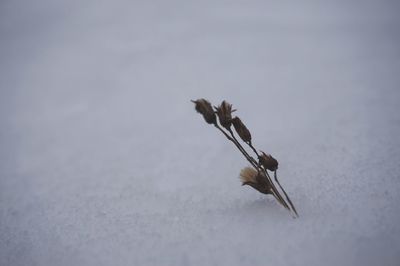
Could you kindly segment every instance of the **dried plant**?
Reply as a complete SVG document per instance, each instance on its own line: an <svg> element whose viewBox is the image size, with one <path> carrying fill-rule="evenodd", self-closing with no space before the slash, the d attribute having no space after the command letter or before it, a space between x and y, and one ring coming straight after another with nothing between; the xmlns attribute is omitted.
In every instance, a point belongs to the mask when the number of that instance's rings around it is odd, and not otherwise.
<svg viewBox="0 0 400 266"><path fill-rule="evenodd" d="M232 113L237 110L232 110L232 105L225 101L213 109L211 103L204 99L200 99L191 101L195 104L195 110L202 115L206 122L213 125L230 141L237 147L251 165L253 167L246 167L240 171L240 179L243 185L248 185L259 191L260 193L273 195L282 206L291 211L298 217L298 214L293 204L288 195L279 182L277 177L278 161L269 154L267 154L263 151L257 152L253 145L250 131L244 124L239 117L236 116L232 118ZM237 134L243 142L247 144L257 157L258 160L254 159L237 139L233 130L232 131L232 126ZM267 171L273 172L275 181L286 198L284 199Z"/></svg>

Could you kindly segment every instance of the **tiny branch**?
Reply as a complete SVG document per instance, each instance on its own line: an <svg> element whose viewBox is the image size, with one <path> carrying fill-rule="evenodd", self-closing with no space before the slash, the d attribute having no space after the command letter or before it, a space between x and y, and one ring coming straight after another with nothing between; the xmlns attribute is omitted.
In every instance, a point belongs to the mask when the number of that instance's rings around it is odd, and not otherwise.
<svg viewBox="0 0 400 266"><path fill-rule="evenodd" d="M262 169L270 184L272 189L278 197L279 198L278 202L279 200L283 206L287 209L290 210L289 206L280 194L277 189L271 178L268 173L267 170L262 167L259 167Z"/></svg>
<svg viewBox="0 0 400 266"><path fill-rule="evenodd" d="M242 150L241 146L232 138L216 123L215 122L215 127L221 131L225 136L226 138L235 144L235 145L239 150L246 158L250 163L253 167L257 168L258 167L256 163L252 159L246 152Z"/></svg>
<svg viewBox="0 0 400 266"><path fill-rule="evenodd" d="M284 194L292 209L298 218L299 216L296 209L293 204L288 195L281 185L280 184L280 183L277 178L277 170L274 171L274 176L275 180Z"/></svg>
<svg viewBox="0 0 400 266"><path fill-rule="evenodd" d="M253 146L251 141L248 143L247 143L249 146L254 152L257 156L258 158L259 156L259 155L257 151Z"/></svg>
<svg viewBox="0 0 400 266"><path fill-rule="evenodd" d="M236 142L237 146L241 151L243 154L247 154L245 155L250 158L254 163L254 164L258 165L258 163L254 158L250 156L244 148L236 138L232 130L229 127L228 131L230 132L231 136L234 140Z"/></svg>

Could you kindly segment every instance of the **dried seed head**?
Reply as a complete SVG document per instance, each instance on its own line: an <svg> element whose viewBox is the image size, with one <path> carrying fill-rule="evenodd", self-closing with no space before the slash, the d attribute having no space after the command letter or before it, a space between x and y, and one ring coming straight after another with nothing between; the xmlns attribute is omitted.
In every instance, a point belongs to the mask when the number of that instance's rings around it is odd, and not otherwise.
<svg viewBox="0 0 400 266"><path fill-rule="evenodd" d="M251 134L250 132L240 119L241 118L236 117L231 120L234 127L237 133L244 142L251 143Z"/></svg>
<svg viewBox="0 0 400 266"><path fill-rule="evenodd" d="M232 105L225 101L223 101L220 106L214 108L216 109L220 124L225 128L228 129L231 127L232 121L231 123L232 117Z"/></svg>
<svg viewBox="0 0 400 266"><path fill-rule="evenodd" d="M264 168L270 170L270 171L274 171L278 169L278 161L269 154L265 154L265 153L261 151L262 154L259 157L259 161L262 166L264 166Z"/></svg>
<svg viewBox="0 0 400 266"><path fill-rule="evenodd" d="M245 167L247 168L242 169L240 173L240 180L242 181L242 185L248 185L252 187L260 192L264 194L271 194L271 187L268 182L267 184L265 177L261 175L263 174L261 172L257 172L254 168L250 167Z"/></svg>
<svg viewBox="0 0 400 266"><path fill-rule="evenodd" d="M195 101L191 100L195 105L195 110L199 113L203 115L203 117L207 123L211 124L215 124L216 122L216 116L212 107L210 103L206 100L202 98Z"/></svg>

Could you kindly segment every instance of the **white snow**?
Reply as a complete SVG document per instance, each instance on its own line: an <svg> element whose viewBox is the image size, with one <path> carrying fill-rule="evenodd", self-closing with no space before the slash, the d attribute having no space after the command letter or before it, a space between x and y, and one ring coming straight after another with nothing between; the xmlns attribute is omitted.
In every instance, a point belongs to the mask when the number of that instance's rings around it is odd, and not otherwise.
<svg viewBox="0 0 400 266"><path fill-rule="evenodd" d="M398 1L122 1L31 1L3 0L0 4L0 265L275 265L363 265L400 265L400 88L400 6ZM238 109L237 113L251 130L256 147L270 153L280 161L279 178L301 214L299 219L294 219L272 199L239 184L238 174L247 164L238 151L196 113L190 100L204 97L217 104L225 98Z"/></svg>

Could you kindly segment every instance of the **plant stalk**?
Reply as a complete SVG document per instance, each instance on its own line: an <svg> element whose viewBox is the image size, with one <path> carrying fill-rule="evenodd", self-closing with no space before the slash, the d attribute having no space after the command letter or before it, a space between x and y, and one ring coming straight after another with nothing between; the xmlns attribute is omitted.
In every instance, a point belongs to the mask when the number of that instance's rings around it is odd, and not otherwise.
<svg viewBox="0 0 400 266"><path fill-rule="evenodd" d="M293 204L288 195L279 182L277 178L277 170L274 171L274 176L275 180L284 194L292 209L296 215L298 218L299 216L297 212L296 209Z"/></svg>

